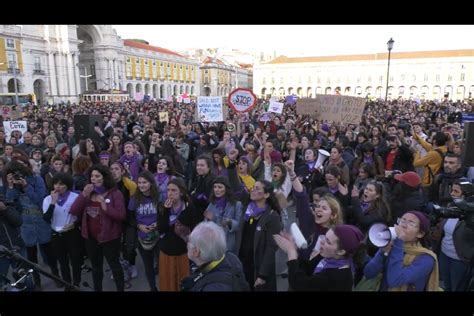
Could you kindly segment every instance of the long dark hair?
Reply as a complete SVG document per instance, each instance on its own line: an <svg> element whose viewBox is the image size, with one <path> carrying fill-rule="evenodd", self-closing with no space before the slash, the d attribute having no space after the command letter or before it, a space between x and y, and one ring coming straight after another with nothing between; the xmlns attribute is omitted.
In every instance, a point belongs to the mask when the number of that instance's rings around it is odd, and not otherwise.
<svg viewBox="0 0 474 316"><path fill-rule="evenodd" d="M285 181L287 175L287 171L285 165L281 163L275 163L273 166L272 170L276 167L277 167L281 170L282 174L281 178L277 181L276 182L276 188L281 188L281 187Z"/></svg>
<svg viewBox="0 0 474 316"><path fill-rule="evenodd" d="M88 180L90 184L90 181L91 175L94 170L99 172L103 177L103 185L106 190L110 190L111 189L116 188L116 184L112 177L110 170L105 166L100 164L97 164L92 166L89 170L88 175Z"/></svg>
<svg viewBox="0 0 474 316"><path fill-rule="evenodd" d="M226 188L225 197L229 203L234 204L236 203L236 199L235 198L234 193L231 187L221 182L217 181L216 181L218 177L213 181L211 190L209 200L211 203L214 203L216 199L216 197L214 193L214 184L218 183L219 184L223 184L225 187Z"/></svg>
<svg viewBox="0 0 474 316"><path fill-rule="evenodd" d="M185 181L183 179L179 178L175 178L170 180L169 179L168 186L171 184L172 184L176 185L179 189L181 194L182 194L182 199L189 205L193 205L191 197L189 196Z"/></svg>
<svg viewBox="0 0 474 316"><path fill-rule="evenodd" d="M268 193L270 195L269 196L266 200L267 203L271 209L276 211L279 214L281 214L281 208L277 199L275 195L272 183L271 183L267 181L257 181L263 184L264 188L264 193Z"/></svg>
<svg viewBox="0 0 474 316"><path fill-rule="evenodd" d="M175 166L172 158L167 155L158 158L156 165L157 165L159 161L163 159L164 160L166 161L168 168L168 170L166 170L166 174L170 175L175 175L176 173ZM155 166L156 170L157 169L156 167L158 166Z"/></svg>
<svg viewBox="0 0 474 316"><path fill-rule="evenodd" d="M390 207L386 200L384 196L384 188L382 182L373 180L366 184L369 185L374 185L377 194L379 194L379 197L374 200L371 204L368 209L368 213L374 213L374 212L388 223L391 221L391 214Z"/></svg>
<svg viewBox="0 0 474 316"><path fill-rule="evenodd" d="M160 195L158 191L157 185L155 179L153 175L150 171L146 170L141 172L138 176L138 178L142 178L146 180L146 181L150 183L150 196L152 200L154 206L157 207L159 204L159 199ZM138 204L142 204L145 199L148 198L137 188L134 195L133 196L138 206Z"/></svg>

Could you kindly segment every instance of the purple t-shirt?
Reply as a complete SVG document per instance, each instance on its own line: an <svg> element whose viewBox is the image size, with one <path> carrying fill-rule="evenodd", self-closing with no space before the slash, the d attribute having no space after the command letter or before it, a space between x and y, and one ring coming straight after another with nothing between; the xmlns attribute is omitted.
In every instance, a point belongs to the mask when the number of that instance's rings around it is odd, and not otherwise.
<svg viewBox="0 0 474 316"><path fill-rule="evenodd" d="M128 209L135 212L136 219L137 221L137 225L145 225L147 226L157 222L157 207L153 203L152 199L147 197L141 203L137 205L135 198L131 197L129 202ZM147 234L139 230L138 231L138 236L145 239L147 238Z"/></svg>

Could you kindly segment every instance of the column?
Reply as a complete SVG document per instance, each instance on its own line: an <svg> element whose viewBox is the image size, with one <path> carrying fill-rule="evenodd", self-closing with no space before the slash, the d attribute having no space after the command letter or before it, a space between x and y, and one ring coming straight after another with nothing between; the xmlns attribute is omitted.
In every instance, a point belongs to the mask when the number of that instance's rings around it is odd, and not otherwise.
<svg viewBox="0 0 474 316"><path fill-rule="evenodd" d="M65 90L65 84L64 86L65 74L64 70L63 57L64 57L62 53L57 52L54 56L55 64L55 65L57 76L58 96L66 95Z"/></svg>
<svg viewBox="0 0 474 316"><path fill-rule="evenodd" d="M52 52L48 53L48 58L49 78L49 83L50 89L49 94L50 96L54 96L58 94L57 80L56 76L57 77L55 65L55 59L54 55Z"/></svg>
<svg viewBox="0 0 474 316"><path fill-rule="evenodd" d="M109 89L114 89L114 74L113 61L112 59L108 59L108 81Z"/></svg>
<svg viewBox="0 0 474 316"><path fill-rule="evenodd" d="M80 85L80 70L77 65L78 65L79 61L78 60L78 54L76 51L76 53L72 55L74 71L74 76L75 90L77 95L82 93Z"/></svg>
<svg viewBox="0 0 474 316"><path fill-rule="evenodd" d="M119 62L118 59L114 59L113 61L114 77L115 89L119 89L119 65L118 67Z"/></svg>

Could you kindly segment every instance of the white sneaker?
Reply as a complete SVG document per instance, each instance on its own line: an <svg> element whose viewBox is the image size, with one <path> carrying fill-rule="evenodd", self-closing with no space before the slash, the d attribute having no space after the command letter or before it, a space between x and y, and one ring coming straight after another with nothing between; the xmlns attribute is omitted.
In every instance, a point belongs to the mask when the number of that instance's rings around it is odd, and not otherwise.
<svg viewBox="0 0 474 316"><path fill-rule="evenodd" d="M138 276L138 271L136 266L134 265L130 265L128 271L131 279L139 277Z"/></svg>

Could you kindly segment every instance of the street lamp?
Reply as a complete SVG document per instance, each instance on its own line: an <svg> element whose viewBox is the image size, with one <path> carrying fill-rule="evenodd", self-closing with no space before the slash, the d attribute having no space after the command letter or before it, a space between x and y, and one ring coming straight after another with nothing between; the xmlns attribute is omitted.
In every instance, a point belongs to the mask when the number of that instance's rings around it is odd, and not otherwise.
<svg viewBox="0 0 474 316"><path fill-rule="evenodd" d="M387 76L386 93L385 97L385 101L387 101L388 91L389 78L390 62L391 51L393 47L394 41L391 37L390 39L387 43L388 55L388 59Z"/></svg>

